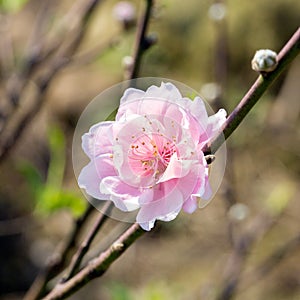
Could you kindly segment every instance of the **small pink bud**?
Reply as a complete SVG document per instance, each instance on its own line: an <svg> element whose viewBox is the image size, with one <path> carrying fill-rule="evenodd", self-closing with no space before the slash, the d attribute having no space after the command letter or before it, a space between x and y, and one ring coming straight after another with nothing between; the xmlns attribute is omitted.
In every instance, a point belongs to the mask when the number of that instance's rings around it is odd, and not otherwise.
<svg viewBox="0 0 300 300"><path fill-rule="evenodd" d="M134 6L131 2L125 1L120 1L114 6L113 11L113 15L115 18L117 20L122 23L125 29L127 29L131 27L135 22L136 18L136 10Z"/></svg>

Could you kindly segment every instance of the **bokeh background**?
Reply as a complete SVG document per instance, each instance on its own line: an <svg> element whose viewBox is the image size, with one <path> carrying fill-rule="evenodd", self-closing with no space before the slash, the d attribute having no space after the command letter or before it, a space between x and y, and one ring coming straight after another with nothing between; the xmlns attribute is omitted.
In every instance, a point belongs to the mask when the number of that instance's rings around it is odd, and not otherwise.
<svg viewBox="0 0 300 300"><path fill-rule="evenodd" d="M177 219L169 223L158 223L154 230L137 241L109 270L102 278L96 279L69 299L155 300L166 299L300 299L299 179L300 175L299 151L300 141L299 119L300 107L300 63L299 56L262 98L227 143L228 156L226 173L219 191L209 206L191 215L181 213ZM119 1L99 1L86 25L80 45L66 59L68 63L54 74L47 86L39 90L38 102L42 103L30 121L24 121L22 134L14 138L16 144L0 161L0 299L22 299L38 272L72 229L74 220L82 214L87 204L77 185L72 166L72 139L77 120L85 107L100 92L125 79L129 57L133 52L136 30L135 24L125 25L116 19L115 4ZM179 81L195 89L216 109L223 107L230 112L249 88L258 75L251 69L251 60L256 50L266 48L279 51L300 25L300 2L293 0L212 1L204 0L156 0L148 32L157 43L148 49L143 58L139 77L164 77ZM80 10L73 7L74 1L0 0L0 118L0 150L14 131L14 122L33 105L40 76L47 75L55 60L56 50L63 46L79 31L76 18ZM93 257L103 249L129 225L109 220L98 235L87 257ZM40 51L52 47L52 51L33 72L28 72L31 58ZM145 6L145 1L131 1L139 18ZM4 128L6 114L13 123ZM19 100L13 97L21 90Z"/></svg>

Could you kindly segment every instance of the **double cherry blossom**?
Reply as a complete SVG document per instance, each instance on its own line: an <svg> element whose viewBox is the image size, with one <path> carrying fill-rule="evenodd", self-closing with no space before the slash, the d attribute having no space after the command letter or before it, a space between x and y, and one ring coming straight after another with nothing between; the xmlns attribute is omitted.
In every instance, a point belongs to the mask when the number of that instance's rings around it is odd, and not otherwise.
<svg viewBox="0 0 300 300"><path fill-rule="evenodd" d="M107 121L96 124L90 128L89 132L84 134L82 138L82 148L91 161L82 169L78 179L79 186L94 198L112 201L116 207L123 211L131 211L139 209L136 220L144 230L149 230L154 227L155 220L172 221L182 209L189 214L197 210L199 198L208 199L212 196L208 175L209 167L204 156L202 149L205 144L217 134L226 118L226 112L222 109L212 116L208 116L204 103L201 98L196 97L192 100L182 96L178 89L171 83L161 83L160 87L153 85L145 91L132 88L127 89L121 99L115 121Z"/></svg>

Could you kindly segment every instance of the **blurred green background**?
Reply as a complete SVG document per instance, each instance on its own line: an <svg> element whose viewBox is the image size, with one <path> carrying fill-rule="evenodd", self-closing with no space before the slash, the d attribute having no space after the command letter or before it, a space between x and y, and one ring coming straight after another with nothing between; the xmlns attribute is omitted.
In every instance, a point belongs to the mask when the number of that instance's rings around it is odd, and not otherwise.
<svg viewBox="0 0 300 300"><path fill-rule="evenodd" d="M300 169L299 157L300 135L299 123L300 107L300 63L299 56L263 97L227 143L228 158L226 174L219 191L209 206L191 215L181 214L176 220L166 224L158 223L155 229L132 246L111 268L104 277L94 281L69 299L153 300L170 299L215 299L233 274L238 274L238 284L234 299L300 299L300 243L280 257L270 261L270 267L264 274L265 262L291 239L299 234L300 191L299 187ZM71 64L56 75L46 93L46 100L42 108L26 129L13 150L0 165L0 298L8 300L21 298L58 243L66 237L72 226L72 220L80 215L86 207L86 201L78 188L72 167L72 139L77 120L86 105L103 90L124 79L124 57L132 54L136 32L134 27L125 31L113 15L113 7L119 1L102 1L92 18L86 35ZM258 75L251 68L251 60L256 50L268 48L278 52L300 25L300 2L293 0L214 1L202 0L157 0L148 32L157 36L158 42L145 53L139 77L166 77L182 82L199 92L216 109L223 106L230 113ZM5 40L9 35L13 49L13 66L8 67L8 73L12 74L22 65L33 25L42 1L1 0L0 5L0 43L2 54ZM46 34L52 30L74 3L68 0L50 1ZM90 255L98 253L125 225L112 220L102 230ZM258 227L254 242L248 247L242 260L235 259L235 241ZM1 61L0 104L5 103L6 73L5 61ZM79 61L75 58L100 45L103 49L92 59ZM136 8L138 16L143 11L144 1L130 1ZM260 225L261 220L271 223Z"/></svg>

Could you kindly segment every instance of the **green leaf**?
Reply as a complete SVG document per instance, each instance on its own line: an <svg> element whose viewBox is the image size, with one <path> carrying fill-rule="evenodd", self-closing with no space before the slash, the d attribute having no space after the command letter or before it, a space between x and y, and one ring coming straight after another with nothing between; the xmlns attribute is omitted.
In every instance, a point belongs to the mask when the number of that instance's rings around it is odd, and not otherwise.
<svg viewBox="0 0 300 300"><path fill-rule="evenodd" d="M38 200L36 207L36 212L38 213L47 215L62 209L67 209L71 211L74 216L80 216L84 211L86 206L86 202L82 198L71 192L67 191L63 191L51 186L47 186L43 191Z"/></svg>
<svg viewBox="0 0 300 300"><path fill-rule="evenodd" d="M22 161L17 162L17 168L21 174L22 175L23 175L27 182L32 193L32 194L35 198L38 197L42 190L44 185L41 174L39 172L35 166L29 162L24 160L20 160Z"/></svg>
<svg viewBox="0 0 300 300"><path fill-rule="evenodd" d="M57 126L53 126L49 131L48 135L50 151L51 159L50 161L48 173L46 185L49 186L49 185L59 187L62 185L63 177L65 169L65 138L63 133L61 129Z"/></svg>
<svg viewBox="0 0 300 300"><path fill-rule="evenodd" d="M0 0L0 10L1 10L8 13L14 13L20 10L28 1L29 0Z"/></svg>
<svg viewBox="0 0 300 300"><path fill-rule="evenodd" d="M125 285L118 283L114 282L110 287L111 299L114 300L131 300L132 298L129 292L129 290Z"/></svg>

